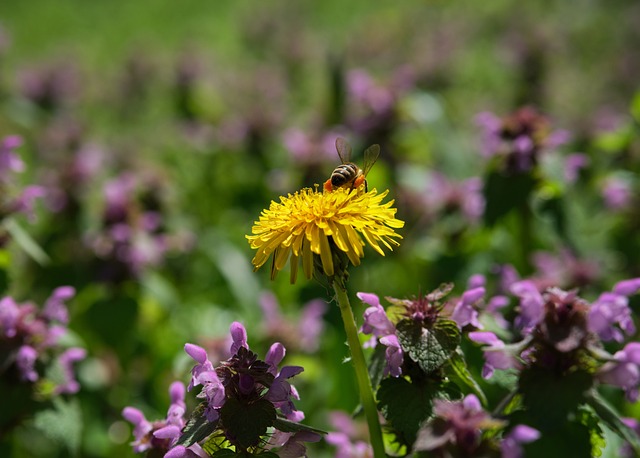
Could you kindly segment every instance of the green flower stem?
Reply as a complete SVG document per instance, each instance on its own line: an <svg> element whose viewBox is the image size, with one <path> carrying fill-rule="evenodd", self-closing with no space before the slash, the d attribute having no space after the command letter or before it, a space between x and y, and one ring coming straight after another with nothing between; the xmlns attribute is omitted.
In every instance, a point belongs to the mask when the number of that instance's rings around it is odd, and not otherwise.
<svg viewBox="0 0 640 458"><path fill-rule="evenodd" d="M339 281L334 281L333 285L344 325L351 354L351 358L354 366L361 401L368 424L370 439L374 454L374 458L385 458L384 444L382 438L382 432L379 420L378 413L363 351L358 337L358 333L354 317L345 287Z"/></svg>

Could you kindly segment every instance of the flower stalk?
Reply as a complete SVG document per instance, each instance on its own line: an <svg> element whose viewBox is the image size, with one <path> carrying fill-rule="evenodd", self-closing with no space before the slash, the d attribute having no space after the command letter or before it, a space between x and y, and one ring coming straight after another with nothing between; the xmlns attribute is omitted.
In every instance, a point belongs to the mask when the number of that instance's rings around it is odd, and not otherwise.
<svg viewBox="0 0 640 458"><path fill-rule="evenodd" d="M357 382L360 398L368 425L370 440L373 450L374 458L385 458L384 444L382 438L382 432L380 424L375 400L366 362L358 336L357 328L346 289L343 283L339 279L334 279L333 285L347 337L347 341L350 351Z"/></svg>

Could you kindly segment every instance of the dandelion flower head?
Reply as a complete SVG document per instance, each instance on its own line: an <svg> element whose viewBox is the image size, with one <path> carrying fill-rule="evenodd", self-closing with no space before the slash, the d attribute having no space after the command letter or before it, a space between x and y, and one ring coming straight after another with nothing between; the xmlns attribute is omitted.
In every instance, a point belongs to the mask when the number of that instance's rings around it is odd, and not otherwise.
<svg viewBox="0 0 640 458"><path fill-rule="evenodd" d="M263 210L247 238L252 248L258 250L252 262L256 270L265 264L273 254L271 276L272 280L290 259L291 268L291 283L295 282L300 259L306 277L311 279L314 269L314 254L319 257L324 274L330 277L336 273L334 254L344 253L352 264L357 266L364 255L364 245L369 244L375 251L384 256L383 246L391 250L400 243L395 239L403 238L394 230L404 226L404 222L395 218L396 209L392 207L394 200L383 204L382 200L387 196L388 190L378 194L375 189L366 192L363 185L356 189L338 188L330 192L319 192L317 188L306 188L284 197L280 197L280 202L272 201L269 209Z"/></svg>

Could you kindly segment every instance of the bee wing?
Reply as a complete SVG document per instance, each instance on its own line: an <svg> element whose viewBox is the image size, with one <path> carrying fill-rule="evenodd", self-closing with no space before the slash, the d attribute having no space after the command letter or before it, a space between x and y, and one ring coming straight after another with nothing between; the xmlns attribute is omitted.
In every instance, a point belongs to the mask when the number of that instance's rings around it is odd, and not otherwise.
<svg viewBox="0 0 640 458"><path fill-rule="evenodd" d="M342 163L345 164L350 162L352 149L349 143L345 139L341 137L337 137L335 143L336 149Z"/></svg>
<svg viewBox="0 0 640 458"><path fill-rule="evenodd" d="M377 143L367 148L364 152L364 164L362 169L363 171L363 175L366 176L370 170L377 160L380 154L380 147Z"/></svg>

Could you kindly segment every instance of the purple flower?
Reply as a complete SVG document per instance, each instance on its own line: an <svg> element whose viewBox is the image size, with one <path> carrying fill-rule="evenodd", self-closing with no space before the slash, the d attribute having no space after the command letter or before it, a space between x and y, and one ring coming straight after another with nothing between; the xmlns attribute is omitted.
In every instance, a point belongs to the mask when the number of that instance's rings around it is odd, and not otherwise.
<svg viewBox="0 0 640 458"><path fill-rule="evenodd" d="M590 161L588 155L581 153L575 153L567 156L565 160L564 169L564 176L566 181L571 184L576 182L579 176L580 170L588 166Z"/></svg>
<svg viewBox="0 0 640 458"><path fill-rule="evenodd" d="M362 301L370 306L364 311L364 322L362 328L363 334L372 334L374 338L377 337L380 343L386 346L385 355L387 364L384 371L394 377L399 377L402 373L402 367L404 354L397 337L395 327L388 318L384 309L380 304L378 296L374 294L360 292L356 294Z"/></svg>
<svg viewBox="0 0 640 458"><path fill-rule="evenodd" d="M529 443L539 439L540 435L539 431L526 425L521 424L514 427L502 440L500 445L502 454L502 458L522 458L522 449L521 444Z"/></svg>
<svg viewBox="0 0 640 458"><path fill-rule="evenodd" d="M265 362L270 365L269 371L274 377L277 373L277 367L279 363L283 360L286 354L286 350L284 346L280 343L276 341L270 348L265 358Z"/></svg>
<svg viewBox="0 0 640 458"><path fill-rule="evenodd" d="M74 297L75 295L75 289L70 286L63 286L55 289L44 305L43 310L43 316L51 321L55 321L65 325L69 323L68 311L64 302Z"/></svg>
<svg viewBox="0 0 640 458"><path fill-rule="evenodd" d="M640 291L640 278L634 278L632 279L624 280L619 282L615 285L613 289L613 293L625 296L630 296L636 294Z"/></svg>
<svg viewBox="0 0 640 458"><path fill-rule="evenodd" d="M481 300L485 293L485 287L478 287L464 292L461 299L459 300L454 309L451 317L457 324L460 329L468 325L470 325L478 329L482 329L483 327L478 320L478 312L474 306L477 302Z"/></svg>
<svg viewBox="0 0 640 458"><path fill-rule="evenodd" d="M337 448L334 458L373 458L373 451L370 444L360 439L356 425L350 416L342 412L333 412L330 416L330 421L332 428L336 431L330 431L325 437L325 441Z"/></svg>
<svg viewBox="0 0 640 458"><path fill-rule="evenodd" d="M627 297L613 293L602 293L597 300L593 302L588 313L588 329L592 332L597 333L602 340L607 341L614 340L618 342L622 342L624 338L621 329L628 335L635 333L635 327L628 303ZM620 328L616 328L617 324Z"/></svg>
<svg viewBox="0 0 640 458"><path fill-rule="evenodd" d="M73 394L79 391L80 385L76 379L73 368L73 364L84 359L87 353L85 349L76 347L70 348L60 355L58 360L63 373L64 381L63 383L57 386L55 390L56 394Z"/></svg>
<svg viewBox="0 0 640 458"><path fill-rule="evenodd" d="M620 210L628 207L633 197L631 185L628 180L614 176L610 176L605 182L602 189L602 195L606 205L609 209L616 210Z"/></svg>
<svg viewBox="0 0 640 458"><path fill-rule="evenodd" d="M499 369L503 370L516 367L519 365L515 357L509 352L505 350L505 344L493 332L469 332L469 338L474 342L487 345L489 346L483 348L483 354L485 359L485 363L482 370L482 377L486 379L490 378L493 374L495 369Z"/></svg>
<svg viewBox="0 0 640 458"><path fill-rule="evenodd" d="M0 144L0 182L5 181L8 176L8 173L15 172L22 172L24 169L24 164L20 158L15 154L14 150L18 148L22 145L22 139L18 136L15 135L11 136L5 136Z"/></svg>
<svg viewBox="0 0 640 458"><path fill-rule="evenodd" d="M614 361L606 362L599 370L597 376L601 382L622 388L625 392L627 399L631 402L636 402L639 397L638 387L640 384L640 342L630 342L621 350L617 352L613 355Z"/></svg>
<svg viewBox="0 0 640 458"><path fill-rule="evenodd" d="M544 315L544 300L534 283L528 280L522 280L511 285L511 292L520 298L520 307L519 314L515 321L516 326L521 329L524 334L529 333L542 319Z"/></svg>
<svg viewBox="0 0 640 458"><path fill-rule="evenodd" d="M232 344L230 350L232 354L237 353L240 347L245 347L243 348L249 349L247 342L247 334L246 330L242 324L238 322L233 322L230 327L230 331L232 339Z"/></svg>
<svg viewBox="0 0 640 458"><path fill-rule="evenodd" d="M35 185L31 185L25 187L13 203L14 211L26 215L31 222L35 221L35 212L34 208L36 199L46 196L46 190L41 186Z"/></svg>
<svg viewBox="0 0 640 458"><path fill-rule="evenodd" d="M306 457L306 447L302 442L318 442L322 437L318 434L307 431L302 431L294 433L276 431L269 440L269 447L278 447L277 454L280 458L297 458Z"/></svg>
<svg viewBox="0 0 640 458"><path fill-rule="evenodd" d="M287 380L301 373L304 369L299 366L284 366L273 381L264 398L270 401L291 421L298 421L302 419L290 398L299 399L298 393Z"/></svg>
<svg viewBox="0 0 640 458"><path fill-rule="evenodd" d="M187 343L184 347L185 352L198 363L192 368L191 373L192 375L190 383L187 389L189 391L195 387L203 383L201 379L202 375L210 372L214 372L213 365L208 359L206 350L194 344Z"/></svg>
<svg viewBox="0 0 640 458"><path fill-rule="evenodd" d="M37 381L39 377L37 371L35 370L35 366L38 356L36 349L28 345L22 345L18 351L16 357L16 364L20 372L22 381L26 381L33 382Z"/></svg>
<svg viewBox="0 0 640 458"><path fill-rule="evenodd" d="M11 297L7 296L0 300L0 328L6 338L12 338L16 336L17 332L17 326L20 315L20 309L18 305Z"/></svg>
<svg viewBox="0 0 640 458"><path fill-rule="evenodd" d="M134 430L133 432L135 440L133 444L133 449L135 453L141 453L148 450L152 447L151 443L148 437L149 433L153 430L153 425L148 421L140 410L132 407L125 407L122 412L122 416L128 421L134 425Z"/></svg>

